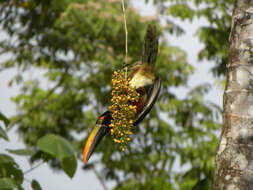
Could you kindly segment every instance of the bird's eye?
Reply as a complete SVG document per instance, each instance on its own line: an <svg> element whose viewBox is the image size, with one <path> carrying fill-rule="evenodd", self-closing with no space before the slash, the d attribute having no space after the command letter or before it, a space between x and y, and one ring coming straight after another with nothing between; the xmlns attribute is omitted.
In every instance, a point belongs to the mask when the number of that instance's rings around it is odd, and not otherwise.
<svg viewBox="0 0 253 190"><path fill-rule="evenodd" d="M102 124L104 119L104 116L101 116L96 122L96 124Z"/></svg>
<svg viewBox="0 0 253 190"><path fill-rule="evenodd" d="M96 124L102 124L103 123L103 119L98 119L96 122Z"/></svg>

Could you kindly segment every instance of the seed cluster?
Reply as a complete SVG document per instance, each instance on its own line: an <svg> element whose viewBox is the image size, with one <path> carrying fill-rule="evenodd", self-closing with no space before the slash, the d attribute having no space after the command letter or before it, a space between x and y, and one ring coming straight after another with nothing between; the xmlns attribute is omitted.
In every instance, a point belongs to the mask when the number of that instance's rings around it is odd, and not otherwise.
<svg viewBox="0 0 253 190"><path fill-rule="evenodd" d="M138 101L140 96L136 89L130 87L129 84L130 79L124 77L124 72L122 71L115 71L112 76L112 84L113 86L111 102L111 106L109 106L109 109L112 113L112 120L110 126L111 127L110 131L114 142L118 144L121 150L124 151L127 144L130 140L131 140L129 136L132 134L132 129L137 109L137 107L133 104Z"/></svg>

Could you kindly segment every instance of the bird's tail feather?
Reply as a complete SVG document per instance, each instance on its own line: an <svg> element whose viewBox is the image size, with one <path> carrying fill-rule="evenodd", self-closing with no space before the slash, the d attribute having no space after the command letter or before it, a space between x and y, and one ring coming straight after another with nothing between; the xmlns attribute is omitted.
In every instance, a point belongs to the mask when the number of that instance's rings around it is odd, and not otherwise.
<svg viewBox="0 0 253 190"><path fill-rule="evenodd" d="M151 26L151 24L149 24L148 27L145 39L145 42L143 47L142 58L142 63L148 63L153 69L155 64L158 52L158 38L155 26Z"/></svg>

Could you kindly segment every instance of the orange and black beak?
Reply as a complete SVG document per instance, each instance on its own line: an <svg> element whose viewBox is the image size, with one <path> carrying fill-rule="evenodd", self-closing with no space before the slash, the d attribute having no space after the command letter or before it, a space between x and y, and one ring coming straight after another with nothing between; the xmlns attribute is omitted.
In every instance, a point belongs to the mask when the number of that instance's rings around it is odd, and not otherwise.
<svg viewBox="0 0 253 190"><path fill-rule="evenodd" d="M105 125L97 124L96 124L89 137L84 148L83 155L83 159L85 163L87 163L90 157L94 151L97 146L105 135L107 134L109 127Z"/></svg>
<svg viewBox="0 0 253 190"><path fill-rule="evenodd" d="M105 113L100 116L96 123L96 124L89 137L84 148L83 157L84 162L87 163L90 157L102 139L109 131L110 130L109 125L111 122L112 116L111 118L111 113L108 111L105 112Z"/></svg>

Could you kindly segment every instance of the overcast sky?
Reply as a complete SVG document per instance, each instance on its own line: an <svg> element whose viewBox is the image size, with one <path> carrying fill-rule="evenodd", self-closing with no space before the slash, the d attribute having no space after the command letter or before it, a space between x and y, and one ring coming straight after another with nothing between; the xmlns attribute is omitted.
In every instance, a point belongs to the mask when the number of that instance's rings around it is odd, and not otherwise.
<svg viewBox="0 0 253 190"><path fill-rule="evenodd" d="M50 190L54 190L58 188L62 190L68 190L72 189L79 190L89 189L90 190L103 190L93 172L85 172L79 168L84 166L80 161L78 164L79 169L77 171L72 180L63 172L54 172L48 168L47 164L42 165L37 169L25 176L28 180L37 179L41 185L43 189ZM168 40L170 44L179 46L184 49L187 53L188 58L191 64L193 64L196 69L195 74L191 77L189 82L190 86L195 86L204 82L209 82L214 84L214 80L210 72L212 64L205 62L199 63L197 59L197 53L202 47L194 35L198 27L206 24L206 20L199 20L193 23L183 22L183 26L187 34L179 38L168 36ZM7 115L8 117L15 114L15 105L10 101L10 97L15 96L18 92L18 88L14 86L13 88L8 88L7 83L13 75L14 70L0 72L0 86L1 90L0 97L0 111ZM0 139L1 146L0 147L0 153L3 153L6 148L13 149L24 148L24 146L13 129L8 134L10 138L10 142L6 142ZM156 11L151 4L145 5L142 0L134 1L134 7L138 9L142 15L155 15ZM220 88L213 85L213 88L206 98L207 99L221 106L222 104L222 91ZM15 157L15 161L19 164L24 171L28 170L30 167L26 159L22 157ZM31 190L30 184L25 180L24 185L25 190ZM181 91L186 92L182 89L177 91L179 96ZM182 23L179 19L177 22ZM109 186L113 186L112 182Z"/></svg>

